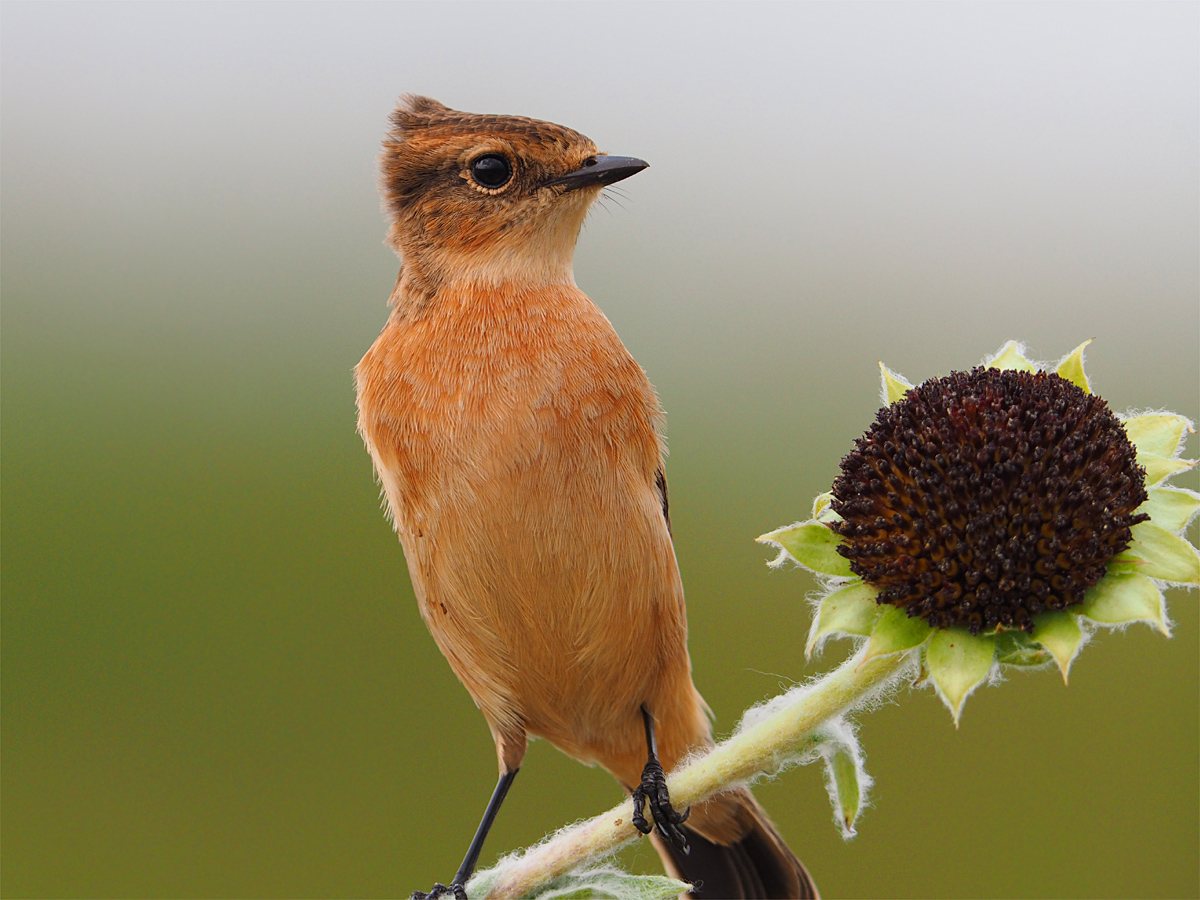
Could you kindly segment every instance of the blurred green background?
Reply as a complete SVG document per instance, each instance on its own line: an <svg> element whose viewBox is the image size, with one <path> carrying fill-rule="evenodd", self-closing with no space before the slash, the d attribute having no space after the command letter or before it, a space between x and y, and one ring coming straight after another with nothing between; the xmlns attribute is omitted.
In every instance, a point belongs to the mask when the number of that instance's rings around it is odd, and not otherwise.
<svg viewBox="0 0 1200 900"><path fill-rule="evenodd" d="M769 572L755 535L803 517L877 407L879 359L915 380L971 365L1012 336L1052 359L1092 336L1088 371L1114 407L1200 409L1197 4L1075 5L7 5L2 18L3 894L15 897L395 897L452 875L495 780L488 729L424 630L355 425L351 368L382 326L396 270L375 195L374 157L397 94L416 90L468 111L523 113L572 125L609 150L653 163L589 218L577 259L577 279L606 312L659 389L669 416L672 517L689 601L696 680L728 732L744 707L835 663L844 647L809 665L802 654L812 582L798 572ZM972 698L958 732L932 693L905 694L863 720L862 735L878 790L853 843L837 837L817 770L797 770L758 791L829 897L1196 897L1200 864L1197 595L1173 592L1174 639L1139 628L1101 635L1077 663L1069 689L1051 671L1017 676ZM619 800L611 779L536 743L489 841L483 862ZM628 855L649 871L657 862L645 846Z"/></svg>

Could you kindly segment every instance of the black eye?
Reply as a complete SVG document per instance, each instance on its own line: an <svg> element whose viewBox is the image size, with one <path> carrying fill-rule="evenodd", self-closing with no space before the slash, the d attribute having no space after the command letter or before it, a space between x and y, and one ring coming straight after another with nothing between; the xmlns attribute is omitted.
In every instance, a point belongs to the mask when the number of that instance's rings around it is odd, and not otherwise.
<svg viewBox="0 0 1200 900"><path fill-rule="evenodd" d="M479 185L491 189L499 188L508 182L512 176L512 166L504 156L497 154L486 154L475 160L471 165L471 175Z"/></svg>

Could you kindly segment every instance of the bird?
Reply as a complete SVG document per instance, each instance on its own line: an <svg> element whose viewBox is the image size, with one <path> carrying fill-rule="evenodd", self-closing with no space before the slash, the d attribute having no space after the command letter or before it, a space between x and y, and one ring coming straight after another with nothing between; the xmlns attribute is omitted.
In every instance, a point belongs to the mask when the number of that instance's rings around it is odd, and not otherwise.
<svg viewBox="0 0 1200 900"><path fill-rule="evenodd" d="M605 187L647 168L642 159L603 154L592 140L570 128L528 117L463 113L424 96L404 95L393 112L380 157L380 189L389 227L386 241L401 259L386 325L355 368L358 424L404 554L421 615L443 655L485 717L495 743L500 777L461 866L450 883L412 897L464 896L485 838L534 738L545 739L572 758L608 770L633 799L632 824L651 837L669 873L690 884L696 898L816 897L813 881L747 787L736 787L682 812L672 807L664 777L686 756L713 744L709 709L693 684L683 587L672 540L665 468L664 415L654 388L599 307L575 285L572 259L585 217Z"/></svg>

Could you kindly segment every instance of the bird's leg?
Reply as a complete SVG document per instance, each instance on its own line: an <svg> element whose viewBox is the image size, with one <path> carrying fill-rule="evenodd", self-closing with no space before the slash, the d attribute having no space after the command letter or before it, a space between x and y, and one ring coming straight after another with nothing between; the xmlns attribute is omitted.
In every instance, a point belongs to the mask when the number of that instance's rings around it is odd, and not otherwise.
<svg viewBox="0 0 1200 900"><path fill-rule="evenodd" d="M664 771L658 759L653 717L644 705L641 710L644 722L648 754L648 760L643 770L640 784L632 793L634 808L632 823L642 834L650 834L652 827L643 813L644 807L648 806L656 827L661 835L684 854L690 852L685 834L679 826L688 819L690 808L679 814L671 804Z"/></svg>
<svg viewBox="0 0 1200 900"><path fill-rule="evenodd" d="M519 769L515 768L501 775L462 863L451 884L447 886L437 882L429 893L417 891L411 895L412 900L439 900L444 897L452 896L457 900L467 900L465 885L474 871L485 840L503 801Z"/></svg>

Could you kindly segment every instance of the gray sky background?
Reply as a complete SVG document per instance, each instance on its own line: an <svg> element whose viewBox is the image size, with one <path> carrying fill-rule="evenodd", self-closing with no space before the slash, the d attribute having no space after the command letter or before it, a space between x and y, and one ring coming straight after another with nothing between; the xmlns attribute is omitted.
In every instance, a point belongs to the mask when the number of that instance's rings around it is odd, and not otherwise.
<svg viewBox="0 0 1200 900"><path fill-rule="evenodd" d="M1150 367L1194 351L1197 328L1197 6L1193 4L872 5L268 4L9 4L4 7L4 252L15 276L45 277L71 293L71 313L146 328L192 328L297 311L320 331L375 317L391 278L374 189L374 158L389 110L401 91L423 92L462 109L530 114L578 127L612 152L641 155L653 168L621 189L630 199L593 215L580 251L579 276L641 352L663 355L668 379L698 349L738 357L769 323L801 352L887 358L903 369L964 365L1013 335L1050 357L1095 334L1097 358L1151 353ZM254 292L280 276L311 288L284 300ZM54 262L34 276L25 260ZM320 276L330 293L310 290Z"/></svg>

